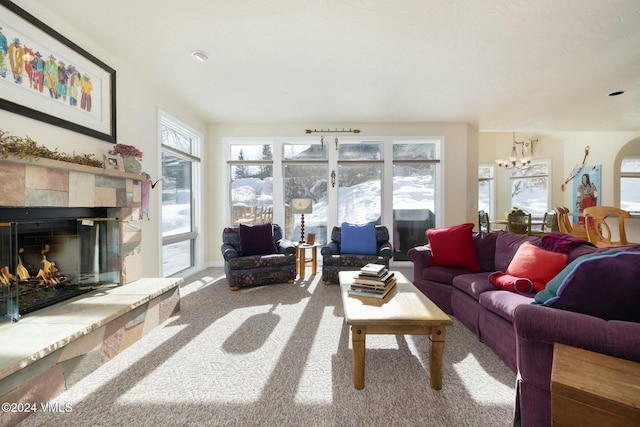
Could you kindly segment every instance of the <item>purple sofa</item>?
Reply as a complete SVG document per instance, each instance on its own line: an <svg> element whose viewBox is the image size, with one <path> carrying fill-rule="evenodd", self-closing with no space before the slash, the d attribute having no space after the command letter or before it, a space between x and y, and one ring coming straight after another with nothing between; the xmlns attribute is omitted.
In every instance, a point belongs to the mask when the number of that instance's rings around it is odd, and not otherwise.
<svg viewBox="0 0 640 427"><path fill-rule="evenodd" d="M527 241L540 247L542 237L503 232L493 233L473 232L473 241L480 266L479 273L455 267L429 266L432 256L429 244L410 249L407 254L414 265L414 285L446 312L454 317L477 335L478 339L493 350L517 375L514 423L520 422L523 427L551 426L551 402L550 385L554 343L556 342L622 358L640 362L640 323L636 321L610 320L574 311L535 304L535 293L520 294L499 289L490 282L489 277L493 271L506 271L518 248ZM597 248L587 243L576 242L569 248L565 247L569 263L584 255L607 252L607 248ZM604 289L602 293L593 292L589 298L597 303L602 300L604 305L609 294ZM629 251L640 251L640 244L614 248ZM603 277L598 276L603 289L608 286L606 272L599 272ZM594 272L585 271L584 274L594 276ZM584 257L571 264L580 263ZM634 289L640 289L639 282Z"/></svg>

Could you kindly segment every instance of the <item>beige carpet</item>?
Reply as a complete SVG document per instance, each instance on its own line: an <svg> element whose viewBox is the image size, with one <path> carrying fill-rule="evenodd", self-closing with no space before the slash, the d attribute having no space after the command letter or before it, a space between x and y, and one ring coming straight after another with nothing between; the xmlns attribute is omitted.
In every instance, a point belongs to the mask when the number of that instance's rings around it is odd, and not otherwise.
<svg viewBox="0 0 640 427"><path fill-rule="evenodd" d="M21 426L272 426L509 426L512 422L515 374L456 320L447 332L442 390L436 391L429 387L427 336L368 336L367 341L365 390L353 389L349 330L344 323L338 286L323 286L319 275L293 284L281 284L230 292L221 269L209 269L197 277L188 278L181 289L181 311L141 340L58 397L55 402L70 405L70 413L38 413L23 422Z"/></svg>

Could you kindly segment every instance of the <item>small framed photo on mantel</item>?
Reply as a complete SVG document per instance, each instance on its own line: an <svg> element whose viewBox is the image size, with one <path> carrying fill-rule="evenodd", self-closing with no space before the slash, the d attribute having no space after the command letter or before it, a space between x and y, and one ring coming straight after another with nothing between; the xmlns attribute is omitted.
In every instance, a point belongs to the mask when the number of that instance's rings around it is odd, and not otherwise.
<svg viewBox="0 0 640 427"><path fill-rule="evenodd" d="M105 155L103 156L104 160L104 165L105 169L110 170L124 171L124 166L122 160L120 156L114 155Z"/></svg>

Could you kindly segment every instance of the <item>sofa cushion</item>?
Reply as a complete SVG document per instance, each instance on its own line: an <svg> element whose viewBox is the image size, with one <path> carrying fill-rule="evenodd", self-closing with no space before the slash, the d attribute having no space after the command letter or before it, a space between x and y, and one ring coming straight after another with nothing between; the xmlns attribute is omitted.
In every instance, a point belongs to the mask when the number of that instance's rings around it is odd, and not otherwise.
<svg viewBox="0 0 640 427"><path fill-rule="evenodd" d="M534 299L534 294L521 294L500 290L496 290L489 292L483 292L479 297L479 301L481 306L512 323L515 311L518 306L525 304L530 305Z"/></svg>
<svg viewBox="0 0 640 427"><path fill-rule="evenodd" d="M495 291L496 289L488 280L489 272L482 272L480 273L474 273L461 275L454 278L452 283L454 288L458 289L471 296L478 302L481 293L489 291Z"/></svg>
<svg viewBox="0 0 640 427"><path fill-rule="evenodd" d="M243 256L260 255L264 255L277 253L277 249L274 241L273 232L273 227L271 223L265 223L267 224L249 225L240 224L239 229L241 251Z"/></svg>
<svg viewBox="0 0 640 427"><path fill-rule="evenodd" d="M263 270L271 268L279 269L289 265L295 265L296 259L294 255L276 254L271 254L267 255L255 255L236 258L229 260L228 265L230 270L255 270L256 274L260 274L260 270Z"/></svg>
<svg viewBox="0 0 640 427"><path fill-rule="evenodd" d="M548 281L555 277L566 265L567 261L567 255L548 251L535 246L530 242L524 242L518 249L515 254L506 271L507 275L513 276L517 278L527 278L533 282L533 291L538 292L544 289Z"/></svg>
<svg viewBox="0 0 640 427"><path fill-rule="evenodd" d="M430 266L422 269L420 276L421 279L451 285L455 277L461 275L465 275L469 274L469 270L461 268L451 267Z"/></svg>
<svg viewBox="0 0 640 427"><path fill-rule="evenodd" d="M640 299L640 252L611 250L603 253L590 254L579 258L570 263L560 274L549 282L545 290L536 295L535 303L555 308L567 310L599 317L606 320L619 320L640 322L640 311L637 306Z"/></svg>
<svg viewBox="0 0 640 427"><path fill-rule="evenodd" d="M341 245L341 253L346 254L354 254L373 255L377 253L376 244L376 235L375 222L370 222L366 224L352 224L344 222L341 225L342 240Z"/></svg>
<svg viewBox="0 0 640 427"><path fill-rule="evenodd" d="M476 251L477 258L480 266L481 271L495 271L495 262L494 262L497 238L499 233L475 232L473 234L473 239Z"/></svg>
<svg viewBox="0 0 640 427"><path fill-rule="evenodd" d="M426 231L426 236L432 253L431 266L437 266L458 267L473 271L480 271L480 266L477 257L472 232L474 224L469 223L459 225L445 228L431 228Z"/></svg>
<svg viewBox="0 0 640 427"><path fill-rule="evenodd" d="M534 243L538 242L542 238L540 237L516 234L511 232L505 232L501 233L497 233L497 237L495 255L495 270L500 271L506 271L516 252L523 243L527 241Z"/></svg>

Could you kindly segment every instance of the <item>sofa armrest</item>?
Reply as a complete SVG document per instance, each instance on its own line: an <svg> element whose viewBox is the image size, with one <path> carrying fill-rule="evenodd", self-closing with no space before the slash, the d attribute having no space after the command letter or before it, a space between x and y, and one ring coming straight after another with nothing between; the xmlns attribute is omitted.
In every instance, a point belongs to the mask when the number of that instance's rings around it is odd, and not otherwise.
<svg viewBox="0 0 640 427"><path fill-rule="evenodd" d="M616 354L616 349L625 338L617 330L616 325L601 318L570 311L535 305L524 304L515 309L513 322L516 334L516 348L518 372L522 380L536 385L542 389L549 390L553 358L553 348L555 342L588 350L620 357ZM619 323L632 323L630 322L615 322ZM640 324L637 325L640 333Z"/></svg>
<svg viewBox="0 0 640 427"><path fill-rule="evenodd" d="M296 249L295 248L294 243L289 240L282 239L278 241L277 240L276 245L278 253L285 254L295 254Z"/></svg>
<svg viewBox="0 0 640 427"><path fill-rule="evenodd" d="M340 250L339 246L336 242L332 241L331 241L321 249L321 255L324 256L338 255L340 254Z"/></svg>
<svg viewBox="0 0 640 427"><path fill-rule="evenodd" d="M225 261L227 261L234 258L238 258L239 254L237 250L232 245L228 244L222 244L221 249L222 254Z"/></svg>
<svg viewBox="0 0 640 427"><path fill-rule="evenodd" d="M407 251L407 255L409 259L413 262L414 266L414 273L420 271L431 263L432 255L429 245L423 245L411 248Z"/></svg>
<svg viewBox="0 0 640 427"><path fill-rule="evenodd" d="M386 242L386 243L381 244L378 251L378 255L385 258L389 258L390 259L393 255L393 251L392 246L390 242Z"/></svg>

